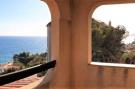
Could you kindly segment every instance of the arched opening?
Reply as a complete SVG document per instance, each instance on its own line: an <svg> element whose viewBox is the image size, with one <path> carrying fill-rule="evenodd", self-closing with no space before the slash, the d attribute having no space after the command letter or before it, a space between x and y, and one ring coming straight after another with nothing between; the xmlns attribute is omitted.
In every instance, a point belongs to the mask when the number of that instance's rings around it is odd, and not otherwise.
<svg viewBox="0 0 135 89"><path fill-rule="evenodd" d="M105 64L102 64L101 65L120 66L124 67L125 66L129 67L128 66L124 64L134 64L134 35L133 28L134 30L133 19L134 21L134 16L132 16L134 13L134 3L125 3L124 1L124 4L108 4L110 5L104 4L103 6L99 6L93 13L91 21L92 40L92 61L104 63L105 61ZM134 65L129 65L130 67L134 67ZM118 63L120 64L111 64L110 63ZM117 51L115 50L118 49ZM91 63L94 64L96 63ZM107 63L108 63L110 64L106 64ZM99 63L99 65L101 64Z"/></svg>
<svg viewBox="0 0 135 89"><path fill-rule="evenodd" d="M52 24L57 23L56 20L56 13L52 13L54 14L51 16L47 5L49 5L49 7L52 11L54 8L54 11L58 13L54 4L54 2L53 0L50 4L50 0L47 0L46 2L47 4L39 0L34 0L36 1L31 0L27 1L22 0L20 1L12 0L14 1L9 1L8 0L8 4L7 1L1 1L1 8L0 10L2 14L0 16L1 22L0 29L1 29L0 33L0 37L2 37L1 41L4 47L1 47L4 53L1 55L8 54L7 51L8 50L9 54L10 52L10 56L4 58L3 61L6 58L8 59L7 61L3 62L7 69L7 66L11 66L11 71L16 71L16 67L17 69L18 70L23 69L34 66L40 64L41 64L47 60L47 49L48 51L47 44L47 29L46 25L51 21L51 18L55 18L52 20ZM7 49L10 49L11 47L11 51ZM10 59L14 59L12 60L8 60ZM2 41L3 38L4 41ZM15 67L15 68L12 67L16 66ZM53 24L52 27L53 29ZM28 60L23 60L26 59Z"/></svg>

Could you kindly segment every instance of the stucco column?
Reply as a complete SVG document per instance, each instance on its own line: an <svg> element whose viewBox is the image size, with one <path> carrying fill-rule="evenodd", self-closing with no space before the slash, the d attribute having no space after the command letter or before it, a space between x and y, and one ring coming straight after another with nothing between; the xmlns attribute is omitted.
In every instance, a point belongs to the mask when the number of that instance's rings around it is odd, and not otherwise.
<svg viewBox="0 0 135 89"><path fill-rule="evenodd" d="M90 9L89 5L92 4L86 0L55 0L56 4L57 4L60 15L59 18L53 18L52 23L51 32L51 49L52 55L51 53L52 58L57 60L57 64L55 69L54 72L53 78L49 85L49 88L52 89L76 89L80 87L80 89L86 85L88 84L87 77L89 76L87 73L88 60L89 58L90 52L88 48L89 46L90 48L90 35L90 31L88 27L89 7ZM56 17L54 14L52 16ZM49 1L51 2L53 0Z"/></svg>
<svg viewBox="0 0 135 89"><path fill-rule="evenodd" d="M69 0L55 0L56 4L57 4L60 15L59 18L55 18L51 17L53 18L52 22L52 26L51 31L52 29L51 37L52 35L51 39L52 38L51 40L52 58L53 59L57 60L56 68L54 70L54 74L52 80L49 85L49 88L52 89L71 89L70 86L71 88L70 83L71 77L70 75L71 67L70 63L71 65L71 23L70 4ZM56 25L57 23L57 27Z"/></svg>
<svg viewBox="0 0 135 89"><path fill-rule="evenodd" d="M90 9L92 6L93 2L92 1L94 0L74 0L73 5L74 5L74 9L72 11L72 61L73 59L72 63L73 67L72 73L73 79L72 78L73 82L73 86L72 89L91 89L90 85L91 83L90 79L91 75L89 71L93 72L89 69L89 64L91 60L91 29L90 20L91 20L89 15Z"/></svg>

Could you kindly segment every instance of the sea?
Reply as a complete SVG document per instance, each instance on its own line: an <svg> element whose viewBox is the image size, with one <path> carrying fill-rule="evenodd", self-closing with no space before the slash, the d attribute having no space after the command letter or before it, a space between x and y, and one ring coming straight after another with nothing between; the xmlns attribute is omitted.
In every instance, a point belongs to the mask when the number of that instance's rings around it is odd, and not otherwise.
<svg viewBox="0 0 135 89"><path fill-rule="evenodd" d="M29 37L23 36L25 37L21 36L0 36L0 64L5 64L3 63L11 62L13 60L13 56L14 54L18 54L22 52L30 52L31 54L42 53L47 51L47 37Z"/></svg>

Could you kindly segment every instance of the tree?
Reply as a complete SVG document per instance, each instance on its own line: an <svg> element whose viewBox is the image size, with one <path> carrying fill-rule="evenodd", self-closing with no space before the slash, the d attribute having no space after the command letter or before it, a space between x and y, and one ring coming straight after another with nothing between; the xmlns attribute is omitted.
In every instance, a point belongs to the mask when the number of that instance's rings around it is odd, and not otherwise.
<svg viewBox="0 0 135 89"><path fill-rule="evenodd" d="M28 52L21 52L23 53L15 54L13 57L13 61L14 65L20 66L21 68L25 68L34 66L40 64L45 63L47 59L47 53L35 54L31 54Z"/></svg>
<svg viewBox="0 0 135 89"><path fill-rule="evenodd" d="M19 54L15 54L13 57L14 63L17 62L19 62L25 66L27 66L28 62L29 62L33 59L30 57L30 53L28 52L23 52Z"/></svg>
<svg viewBox="0 0 135 89"><path fill-rule="evenodd" d="M110 25L106 25L105 23L96 21L97 20L92 19L92 43L93 51L92 49L93 57L93 61L106 62L120 62L121 58L120 58L122 54L122 49L124 45L122 42L122 38L123 40L125 36L124 34L126 33L126 30L124 26L119 26L115 28Z"/></svg>

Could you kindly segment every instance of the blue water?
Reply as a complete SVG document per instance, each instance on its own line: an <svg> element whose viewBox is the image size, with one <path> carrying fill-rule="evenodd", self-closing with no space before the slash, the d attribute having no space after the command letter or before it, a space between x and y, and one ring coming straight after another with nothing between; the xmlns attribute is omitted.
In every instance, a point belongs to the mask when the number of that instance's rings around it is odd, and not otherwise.
<svg viewBox="0 0 135 89"><path fill-rule="evenodd" d="M13 57L13 55L21 52L29 52L34 54L35 53L39 53L46 52L47 50L47 38L45 37L7 37L3 36L5 37L0 37L0 64L3 63L5 63L9 61L12 61Z"/></svg>

